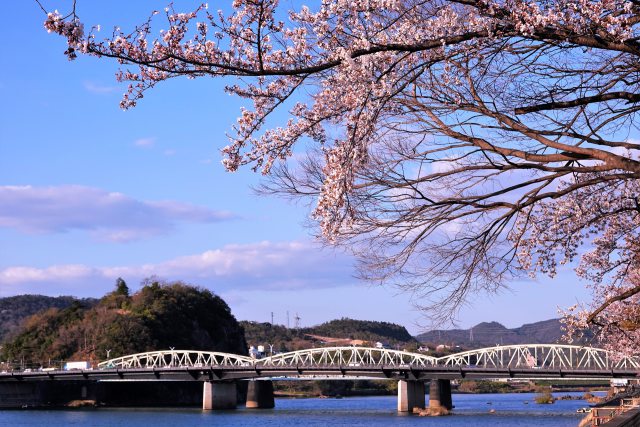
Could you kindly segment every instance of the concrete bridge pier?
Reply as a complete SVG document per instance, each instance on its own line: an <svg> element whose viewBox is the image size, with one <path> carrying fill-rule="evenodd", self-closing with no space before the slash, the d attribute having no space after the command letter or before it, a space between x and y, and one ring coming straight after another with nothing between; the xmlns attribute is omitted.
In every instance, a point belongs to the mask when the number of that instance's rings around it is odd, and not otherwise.
<svg viewBox="0 0 640 427"><path fill-rule="evenodd" d="M270 380L253 380L248 382L246 405L247 408L264 409L274 408L275 406L273 386L273 382Z"/></svg>
<svg viewBox="0 0 640 427"><path fill-rule="evenodd" d="M412 412L414 408L425 409L425 387L424 382L415 380L400 380L398 383L398 412Z"/></svg>
<svg viewBox="0 0 640 427"><path fill-rule="evenodd" d="M205 381L203 387L203 410L214 410L235 409L237 405L237 387L236 382L209 381Z"/></svg>
<svg viewBox="0 0 640 427"><path fill-rule="evenodd" d="M433 379L430 384L429 395L429 409L432 411L437 411L444 407L449 412L452 408L451 381L447 379Z"/></svg>

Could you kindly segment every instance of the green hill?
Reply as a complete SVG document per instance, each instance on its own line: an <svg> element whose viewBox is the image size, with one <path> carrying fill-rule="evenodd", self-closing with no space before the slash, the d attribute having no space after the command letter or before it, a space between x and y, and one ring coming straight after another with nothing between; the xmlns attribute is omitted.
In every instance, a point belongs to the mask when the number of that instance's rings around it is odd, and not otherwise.
<svg viewBox="0 0 640 427"><path fill-rule="evenodd" d="M339 338L348 338L354 340L362 340L372 342L387 342L390 344L403 344L413 342L414 338L410 335L404 326L386 322L357 320L346 318L341 318L324 323L311 328L303 329L304 333Z"/></svg>
<svg viewBox="0 0 640 427"><path fill-rule="evenodd" d="M275 352L283 352L306 348L308 347L308 342L304 340L299 330L293 329L289 329L281 325L273 325L270 323L260 323L252 321L241 321L240 323L244 330L247 343L254 346L265 345L269 351L269 345L272 345Z"/></svg>
<svg viewBox="0 0 640 427"><path fill-rule="evenodd" d="M178 282L172 283L153 282L130 296L125 282L119 279L116 290L106 295L94 304L79 300L72 301L70 305L64 308L53 307L29 317L24 323L20 332L4 343L0 358L12 361L27 359L32 363L46 365L51 360L67 360L72 359L98 361L105 359L108 349L111 358L133 353L170 348L183 349L195 349L247 354L247 349L243 331L224 301L209 291Z"/></svg>
<svg viewBox="0 0 640 427"><path fill-rule="evenodd" d="M326 322L316 326L298 329L289 329L281 325L273 325L269 323L261 323L242 320L241 324L244 329L247 342L251 345L265 345L268 351L270 343L275 351L281 352L307 348L317 345L319 341L323 341L321 337L331 338L344 341L353 340L365 341L370 345L380 342L387 344L394 348L400 346L404 348L411 348L416 347L418 343L403 326L387 322L367 321L344 318ZM339 342L334 345L349 345ZM325 345L333 345L328 340Z"/></svg>

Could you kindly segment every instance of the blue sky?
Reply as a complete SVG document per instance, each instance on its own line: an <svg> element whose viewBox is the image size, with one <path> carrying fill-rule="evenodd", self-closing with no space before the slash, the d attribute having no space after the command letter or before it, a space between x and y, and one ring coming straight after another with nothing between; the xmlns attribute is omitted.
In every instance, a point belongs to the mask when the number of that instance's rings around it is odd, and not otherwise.
<svg viewBox="0 0 640 427"><path fill-rule="evenodd" d="M230 131L243 103L223 93L223 81L174 79L149 92L136 108L123 113L118 105L125 87L114 80L117 64L90 58L66 61L64 39L47 33L42 26L45 17L35 2L25 0L6 3L11 19L1 27L3 65L0 69L0 230L0 296L33 293L56 295L99 296L112 289L116 278L121 275L134 290L143 278L153 275L170 280L179 279L208 288L225 298L239 319L269 321L273 310L276 323L286 323L286 312L300 315L302 325L311 325L335 318L344 317L397 322L416 334L429 326L429 319L412 308L411 297L392 288L374 287L353 278L352 260L343 253L321 248L302 225L309 211L280 199L255 196L250 188L261 179L248 168L232 174L223 171L219 150L227 144L225 133ZM493 296L479 295L459 312L459 326L469 327L481 321L495 320L509 326L556 317L557 307L570 305L589 296L568 269L553 280L543 277L511 284L511 290ZM80 17L93 24L129 26L144 19L159 2L135 2L133 6L119 6L113 2L79 0ZM68 2L52 0L43 4L63 10Z"/></svg>

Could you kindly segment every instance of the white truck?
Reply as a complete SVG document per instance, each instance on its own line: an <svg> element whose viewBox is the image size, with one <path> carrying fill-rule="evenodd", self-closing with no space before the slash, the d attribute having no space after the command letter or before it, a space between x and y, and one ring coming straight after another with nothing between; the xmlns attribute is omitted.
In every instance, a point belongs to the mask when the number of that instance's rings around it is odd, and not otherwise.
<svg viewBox="0 0 640 427"><path fill-rule="evenodd" d="M610 380L610 383L611 387L625 387L629 385L629 383L628 379L626 379L614 378Z"/></svg>
<svg viewBox="0 0 640 427"><path fill-rule="evenodd" d="M64 364L64 368L62 368L66 371L73 370L87 370L91 369L91 367L90 362L86 361L69 361Z"/></svg>

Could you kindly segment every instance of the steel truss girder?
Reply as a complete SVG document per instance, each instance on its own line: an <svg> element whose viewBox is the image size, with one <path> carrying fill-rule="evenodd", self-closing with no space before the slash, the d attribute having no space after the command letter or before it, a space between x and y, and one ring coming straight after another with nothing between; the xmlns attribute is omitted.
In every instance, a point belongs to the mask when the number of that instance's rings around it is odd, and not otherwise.
<svg viewBox="0 0 640 427"><path fill-rule="evenodd" d="M249 357L240 355L218 352L211 352L187 350L166 350L152 352L138 353L108 360L99 364L98 368L156 368L179 367L199 367L222 366L251 366L254 360Z"/></svg>
<svg viewBox="0 0 640 427"><path fill-rule="evenodd" d="M498 346L462 352L438 358L417 353L387 349L360 347L327 347L301 350L274 355L263 359L253 359L247 356L226 353L185 350L172 350L148 352L129 355L99 363L98 368L162 368L185 367L207 368L214 367L255 367L255 369L282 367L289 368L335 367L340 369L364 367L384 369L399 368L406 369L410 368L421 369L435 367L451 367L497 369L503 370L516 369L528 369L533 370L544 369L609 371L614 370L640 370L640 358L616 356L602 349L558 344L527 344L519 345Z"/></svg>
<svg viewBox="0 0 640 427"><path fill-rule="evenodd" d="M302 350L274 355L257 361L261 366L329 366L327 365L352 367L363 366L373 366L426 367L436 365L437 358L416 353L387 349L383 349L360 347L327 347Z"/></svg>
<svg viewBox="0 0 640 427"><path fill-rule="evenodd" d="M629 357L613 355L609 352L598 348L556 344L527 344L525 345L517 345L499 346L468 351L445 356L438 359L438 365L447 366L467 366L489 367L501 369L516 368L545 369L591 369L600 370L623 369L640 369L640 360L637 356Z"/></svg>

